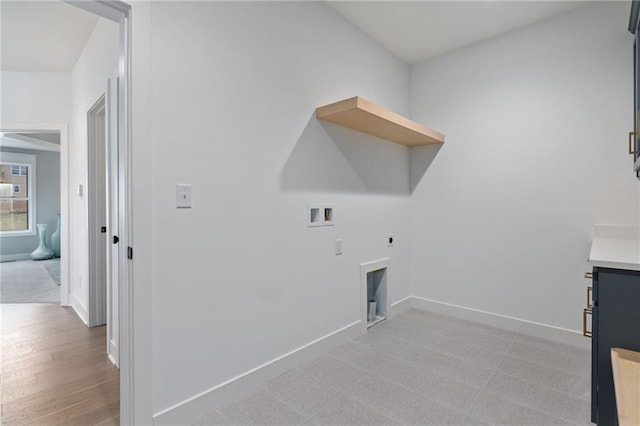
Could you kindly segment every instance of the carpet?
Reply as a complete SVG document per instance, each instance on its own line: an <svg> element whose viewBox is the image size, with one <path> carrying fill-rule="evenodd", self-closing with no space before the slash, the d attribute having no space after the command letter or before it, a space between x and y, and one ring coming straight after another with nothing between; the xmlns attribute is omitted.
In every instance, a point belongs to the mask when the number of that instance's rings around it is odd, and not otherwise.
<svg viewBox="0 0 640 426"><path fill-rule="evenodd" d="M59 259L49 259L51 260L39 261L26 260L0 263L0 303L60 303L59 270Z"/></svg>
<svg viewBox="0 0 640 426"><path fill-rule="evenodd" d="M60 259L51 259L53 260L43 261L42 263L47 272L53 281L59 286L61 281L60 278Z"/></svg>

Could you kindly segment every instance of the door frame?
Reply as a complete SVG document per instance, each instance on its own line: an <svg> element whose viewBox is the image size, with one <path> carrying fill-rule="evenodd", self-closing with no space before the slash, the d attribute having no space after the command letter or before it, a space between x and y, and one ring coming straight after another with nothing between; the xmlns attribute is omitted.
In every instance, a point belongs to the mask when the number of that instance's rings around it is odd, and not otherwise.
<svg viewBox="0 0 640 426"><path fill-rule="evenodd" d="M69 244L70 239L69 214L69 182L68 131L68 124L64 123L0 123L0 131L4 132L21 133L44 132L58 132L60 136L60 216L61 214L60 237L60 305L65 306L69 305L69 275L70 267Z"/></svg>
<svg viewBox="0 0 640 426"><path fill-rule="evenodd" d="M127 254L133 253L132 171L131 138L132 131L131 124L131 73L131 5L118 0L62 0L96 15L119 24L118 107L118 135L120 172L119 257L118 297L119 337L120 397L120 422L124 425L132 425L140 423L140 419L151 419L151 412L147 413L146 404L150 387L147 377L138 377L134 370L135 361L150 363L150 359L142 360L140 355L135 353L134 326L134 310L133 261ZM142 353L146 344L141 344Z"/></svg>
<svg viewBox="0 0 640 426"><path fill-rule="evenodd" d="M98 167L101 162L106 176L106 152L109 142L106 138L106 97L104 93L87 112L88 135L87 140L87 199L88 239L87 261L89 282L88 291L88 326L92 327L107 324L106 298L107 294L106 270L108 266L106 261L107 251L106 241L102 242L97 231L100 226L106 226L108 223L98 223L99 211L101 207L106 210L106 199L100 200L100 195L106 195L105 181L101 190L98 185ZM99 136L98 118L101 114L105 116L103 134ZM101 153L97 148L96 142L99 137L104 138L104 148ZM105 265L100 265L101 261Z"/></svg>

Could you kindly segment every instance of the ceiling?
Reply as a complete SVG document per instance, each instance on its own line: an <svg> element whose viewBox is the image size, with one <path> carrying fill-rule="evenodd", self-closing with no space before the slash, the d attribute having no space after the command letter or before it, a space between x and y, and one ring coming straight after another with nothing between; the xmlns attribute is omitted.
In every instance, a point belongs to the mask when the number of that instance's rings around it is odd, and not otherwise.
<svg viewBox="0 0 640 426"><path fill-rule="evenodd" d="M40 151L45 151L60 152L60 136L59 132L38 132L22 133L0 132L0 147L5 148L13 148L26 149Z"/></svg>
<svg viewBox="0 0 640 426"><path fill-rule="evenodd" d="M11 1L1 0L0 5L1 67L2 71L70 71L77 61L99 18L79 8L60 1Z"/></svg>
<svg viewBox="0 0 640 426"><path fill-rule="evenodd" d="M590 1L379 1L328 1L327 4L360 29L408 64L415 64L436 56L444 54L460 48L574 9L586 5Z"/></svg>
<svg viewBox="0 0 640 426"><path fill-rule="evenodd" d="M407 63L414 64L425 60L568 11L589 3L584 1L328 1L327 4L371 37ZM5 71L68 71L72 69L98 20L97 16L61 1L13 1L1 0L0 5L1 69Z"/></svg>

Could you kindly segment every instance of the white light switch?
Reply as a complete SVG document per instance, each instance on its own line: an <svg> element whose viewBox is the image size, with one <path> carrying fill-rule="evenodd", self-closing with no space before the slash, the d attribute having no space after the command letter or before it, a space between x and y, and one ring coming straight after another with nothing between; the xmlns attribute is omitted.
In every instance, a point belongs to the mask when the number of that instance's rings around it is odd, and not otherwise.
<svg viewBox="0 0 640 426"><path fill-rule="evenodd" d="M336 239L335 242L335 253L336 255L340 255L343 253L342 248L343 244L342 246L343 240L341 239Z"/></svg>
<svg viewBox="0 0 640 426"><path fill-rule="evenodd" d="M83 185L81 184L80 183L77 187L76 191L78 196L82 197L83 195Z"/></svg>
<svg viewBox="0 0 640 426"><path fill-rule="evenodd" d="M192 186L189 184L176 184L176 208L191 208L191 190Z"/></svg>

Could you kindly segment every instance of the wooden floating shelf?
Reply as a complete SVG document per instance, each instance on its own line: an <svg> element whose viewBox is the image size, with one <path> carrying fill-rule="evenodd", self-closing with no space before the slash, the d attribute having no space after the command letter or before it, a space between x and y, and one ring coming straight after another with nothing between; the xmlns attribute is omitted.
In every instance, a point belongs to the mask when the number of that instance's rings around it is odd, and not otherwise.
<svg viewBox="0 0 640 426"><path fill-rule="evenodd" d="M377 105L360 97L354 97L331 104L316 108L316 115L317 119L329 122L377 137L396 143L411 147L431 144L444 143L444 135Z"/></svg>
<svg viewBox="0 0 640 426"><path fill-rule="evenodd" d="M619 425L622 426L631 426L640 425L640 392L640 352L633 351L619 348L611 348L611 355L615 394Z"/></svg>

